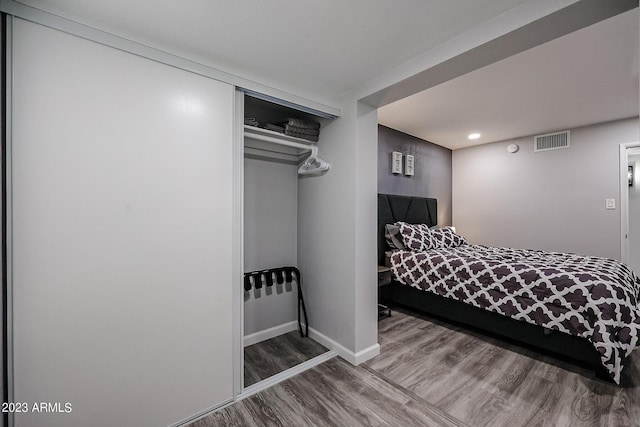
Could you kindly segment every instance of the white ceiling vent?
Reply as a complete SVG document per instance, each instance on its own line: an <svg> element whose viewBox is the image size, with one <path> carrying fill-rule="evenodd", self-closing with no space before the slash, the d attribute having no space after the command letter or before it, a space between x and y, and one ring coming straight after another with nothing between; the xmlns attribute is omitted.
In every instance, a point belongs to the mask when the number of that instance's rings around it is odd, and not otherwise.
<svg viewBox="0 0 640 427"><path fill-rule="evenodd" d="M534 152L545 151L568 148L570 147L570 131L566 131L534 136Z"/></svg>

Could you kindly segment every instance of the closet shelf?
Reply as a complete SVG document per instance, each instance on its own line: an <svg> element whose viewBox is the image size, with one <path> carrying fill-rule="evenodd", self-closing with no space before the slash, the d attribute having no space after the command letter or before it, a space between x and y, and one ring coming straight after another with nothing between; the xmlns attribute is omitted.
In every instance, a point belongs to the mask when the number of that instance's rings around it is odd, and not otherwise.
<svg viewBox="0 0 640 427"><path fill-rule="evenodd" d="M272 131L247 125L244 125L245 155L254 155L258 158L268 157L290 161L292 153L266 149L257 147L253 147L247 142L253 140L265 142L271 146L280 145L297 150L294 156L298 156L303 152L310 151L310 154L298 169L298 174L303 175L318 175L323 174L331 169L331 164L318 156L318 148L316 144L310 144L302 139L285 135ZM269 152L267 156L263 154ZM257 148L258 152L254 152ZM262 154L259 153L262 149Z"/></svg>
<svg viewBox="0 0 640 427"><path fill-rule="evenodd" d="M289 136L278 132L252 126L248 125L244 125L244 129L245 137L251 138L251 136L265 136L279 139L285 141L302 144L309 146L313 146L316 144L312 141L306 140L306 139Z"/></svg>

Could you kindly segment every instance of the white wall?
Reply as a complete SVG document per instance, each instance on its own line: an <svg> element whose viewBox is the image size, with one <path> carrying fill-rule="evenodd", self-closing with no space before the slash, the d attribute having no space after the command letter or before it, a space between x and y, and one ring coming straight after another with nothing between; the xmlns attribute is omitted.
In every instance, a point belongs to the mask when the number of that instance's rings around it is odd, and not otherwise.
<svg viewBox="0 0 640 427"><path fill-rule="evenodd" d="M640 154L629 155L629 165L633 165L634 169L634 181L633 186L628 187L629 195L629 261L629 265L636 273L640 274L640 175Z"/></svg>
<svg viewBox="0 0 640 427"><path fill-rule="evenodd" d="M376 234L377 200L376 195L377 165L377 115L375 109L351 100L344 100L342 106L343 115L322 129L322 141L320 145L320 156L332 163L332 169L324 176L301 179L299 183L299 262L306 275L306 297L310 323L313 328L339 345L336 349L347 360L356 363L377 354L377 294L376 267L377 263Z"/></svg>
<svg viewBox="0 0 640 427"><path fill-rule="evenodd" d="M244 201L245 205L244 224L244 253L245 271L249 271L288 266L297 266L297 251L298 183L297 166L279 162L245 158L244 164L245 170L244 180L245 184ZM252 290L244 293L244 330L245 336L297 320L297 292L295 286L274 284L273 287Z"/></svg>
<svg viewBox="0 0 640 427"><path fill-rule="evenodd" d="M377 128L377 109L358 101L355 105L357 116L356 135L354 141L357 155L354 160L355 168L355 197L354 201L355 213L355 302L355 363L361 363L379 354L380 348L377 342L377 324L378 316L377 303L378 299L377 272L377 160L378 133Z"/></svg>
<svg viewBox="0 0 640 427"><path fill-rule="evenodd" d="M638 141L638 118L630 119L571 129L571 147L567 149L534 153L532 136L453 151L453 224L471 243L499 246L520 247L554 251L565 251L620 259L620 213L618 209L605 210L605 199L615 199L617 208L619 204L619 144ZM507 153L506 148L511 143L519 144L520 150L514 154Z"/></svg>

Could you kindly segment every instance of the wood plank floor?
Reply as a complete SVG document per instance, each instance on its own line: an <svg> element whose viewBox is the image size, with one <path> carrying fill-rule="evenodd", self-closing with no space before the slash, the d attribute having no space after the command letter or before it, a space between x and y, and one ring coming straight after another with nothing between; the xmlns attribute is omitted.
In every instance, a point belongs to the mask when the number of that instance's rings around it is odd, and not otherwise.
<svg viewBox="0 0 640 427"><path fill-rule="evenodd" d="M325 347L308 337L301 337L297 330L245 347L244 352L244 369L245 387L249 386L283 371L320 355L328 351Z"/></svg>
<svg viewBox="0 0 640 427"><path fill-rule="evenodd" d="M411 313L394 311L392 316L379 322L380 355L366 363L356 367L336 358L193 423L192 427L229 426L519 426L600 426L640 427L640 349L633 353L631 363L623 373L623 385L618 386L596 379L591 372L492 338Z"/></svg>

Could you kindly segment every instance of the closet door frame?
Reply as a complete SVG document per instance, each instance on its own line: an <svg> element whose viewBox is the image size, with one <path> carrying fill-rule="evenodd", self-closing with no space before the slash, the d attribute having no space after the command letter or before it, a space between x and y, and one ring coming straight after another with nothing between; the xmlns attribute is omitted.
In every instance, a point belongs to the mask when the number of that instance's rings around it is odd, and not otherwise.
<svg viewBox="0 0 640 427"><path fill-rule="evenodd" d="M234 199L233 233L235 245L233 251L233 270L234 274L233 293L233 323L234 355L233 359L234 363L234 399L238 399L244 388L244 347L243 343L244 331L244 300L243 296L244 274L244 96L244 92L236 87L235 94L235 108L234 141L233 153L234 159L233 189Z"/></svg>
<svg viewBox="0 0 640 427"><path fill-rule="evenodd" d="M3 316L2 320L3 332L3 397L3 402L14 402L13 383L13 340L12 289L12 232L11 225L12 221L11 212L12 184L11 177L12 173L10 160L12 156L11 150L12 116L12 87L11 83L12 69L12 16L2 15L2 22L2 56L1 60L3 65L2 88L4 99L2 110L4 117L2 133L2 168L3 172L2 181L2 224L3 262L2 266L3 278ZM3 413L3 420L7 426L14 426L14 413Z"/></svg>

